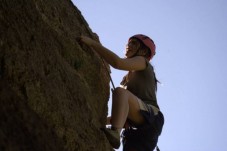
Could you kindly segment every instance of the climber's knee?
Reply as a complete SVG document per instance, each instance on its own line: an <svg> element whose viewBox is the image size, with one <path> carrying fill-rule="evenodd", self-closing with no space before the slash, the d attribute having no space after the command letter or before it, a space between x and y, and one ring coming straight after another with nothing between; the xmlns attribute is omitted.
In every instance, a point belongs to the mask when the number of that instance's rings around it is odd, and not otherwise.
<svg viewBox="0 0 227 151"><path fill-rule="evenodd" d="M123 93L127 90L126 89L119 87L118 87L114 89L113 93Z"/></svg>
<svg viewBox="0 0 227 151"><path fill-rule="evenodd" d="M129 94L128 96L128 90L125 89L120 87L117 87L113 92L113 100L111 101L116 102L122 102L120 103L126 102L124 103L128 102L128 98Z"/></svg>
<svg viewBox="0 0 227 151"><path fill-rule="evenodd" d="M127 95L127 91L129 91L125 89L120 87L118 87L113 91L113 95L117 95L118 96L123 95Z"/></svg>

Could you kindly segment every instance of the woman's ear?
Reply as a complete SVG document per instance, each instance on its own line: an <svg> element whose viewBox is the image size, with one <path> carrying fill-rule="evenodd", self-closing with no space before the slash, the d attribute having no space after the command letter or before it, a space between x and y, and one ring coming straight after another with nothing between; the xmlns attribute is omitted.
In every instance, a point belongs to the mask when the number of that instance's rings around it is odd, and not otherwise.
<svg viewBox="0 0 227 151"><path fill-rule="evenodd" d="M142 56L146 56L146 50L145 49L137 48L140 50L137 51L137 55Z"/></svg>
<svg viewBox="0 0 227 151"><path fill-rule="evenodd" d="M139 51L140 47L141 49L141 45L138 41L135 46L135 50L138 51Z"/></svg>

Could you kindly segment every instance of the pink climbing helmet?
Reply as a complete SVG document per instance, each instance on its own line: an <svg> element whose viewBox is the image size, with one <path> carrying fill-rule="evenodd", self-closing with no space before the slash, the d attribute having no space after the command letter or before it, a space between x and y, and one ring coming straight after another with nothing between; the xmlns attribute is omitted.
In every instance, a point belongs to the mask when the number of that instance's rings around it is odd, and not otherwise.
<svg viewBox="0 0 227 151"><path fill-rule="evenodd" d="M141 34L137 34L129 38L130 41L131 38L135 38L140 40L143 44L149 48L151 52L151 56L149 58L150 61L155 54L156 52L156 47L152 39L149 37L145 35Z"/></svg>

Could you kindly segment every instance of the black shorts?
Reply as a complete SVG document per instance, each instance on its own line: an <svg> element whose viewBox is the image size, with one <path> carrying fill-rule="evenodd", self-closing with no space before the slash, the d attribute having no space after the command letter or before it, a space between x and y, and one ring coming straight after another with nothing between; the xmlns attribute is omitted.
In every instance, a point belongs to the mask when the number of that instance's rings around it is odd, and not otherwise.
<svg viewBox="0 0 227 151"><path fill-rule="evenodd" d="M143 108L141 108L141 103L140 106L140 111L143 116L145 120L145 122L143 125L137 126L136 127L132 126L125 130L124 129L123 136L123 151L128 151L132 150L139 151L153 151L157 144L159 135L161 134L162 129L164 122L164 117L161 111L154 113L153 109L151 105L146 105L144 102L142 105L144 108L144 103L145 105L145 109Z"/></svg>

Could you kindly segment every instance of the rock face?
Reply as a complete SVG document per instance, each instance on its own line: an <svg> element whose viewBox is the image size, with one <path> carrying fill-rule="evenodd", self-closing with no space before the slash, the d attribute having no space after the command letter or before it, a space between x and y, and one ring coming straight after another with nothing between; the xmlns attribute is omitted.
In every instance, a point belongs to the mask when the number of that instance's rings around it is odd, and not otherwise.
<svg viewBox="0 0 227 151"><path fill-rule="evenodd" d="M81 34L96 38L95 34L91 30L79 11L70 0L1 0L0 5L0 151L7 151L92 151L105 151L112 150L105 136L100 128L105 126L107 111L107 102L109 98L109 79L100 57L89 48L84 45L80 45L75 39Z"/></svg>

